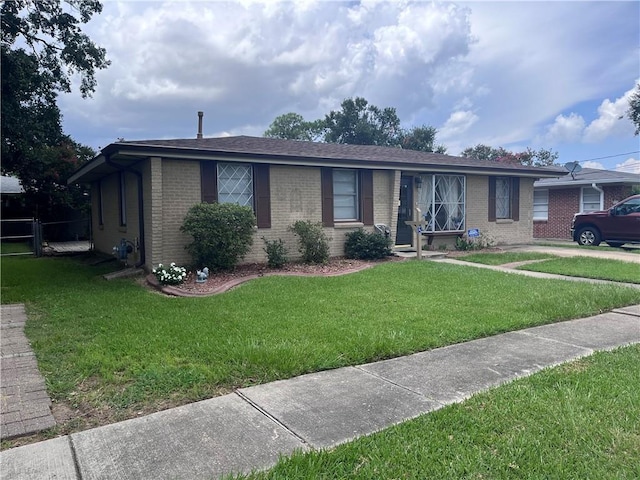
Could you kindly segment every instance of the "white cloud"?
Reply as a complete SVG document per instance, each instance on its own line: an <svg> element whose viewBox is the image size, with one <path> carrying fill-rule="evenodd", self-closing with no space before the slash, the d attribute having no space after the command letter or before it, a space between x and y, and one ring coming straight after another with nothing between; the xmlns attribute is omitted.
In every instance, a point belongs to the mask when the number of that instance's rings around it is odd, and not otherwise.
<svg viewBox="0 0 640 480"><path fill-rule="evenodd" d="M585 168L602 169L606 169L603 165L602 163L594 161L584 161L581 166Z"/></svg>
<svg viewBox="0 0 640 480"><path fill-rule="evenodd" d="M615 170L617 171L629 173L640 174L640 159L630 158L615 166Z"/></svg>
<svg viewBox="0 0 640 480"><path fill-rule="evenodd" d="M166 132L178 137L183 132L192 132L196 110L206 111L205 133L258 128L257 135L279 114L295 110L311 120L335 109L345 97L360 96L381 107L394 106L401 118L408 118L433 103L435 86L448 82L448 69L468 53L471 40L468 10L452 4L413 2L268 2L166 2L161 3L131 2L107 2L90 35L99 44L105 47L112 62L111 68L99 73L99 87L93 100L80 102L76 95L63 98L65 112L85 117L87 123L109 124L109 129L123 128L125 124L145 125L154 137ZM176 128L178 118L189 118L189 123Z"/></svg>
<svg viewBox="0 0 640 480"><path fill-rule="evenodd" d="M625 92L622 96L613 101L605 99L598 108L598 117L587 126L584 132L584 142L596 142L601 141L608 137L625 136L633 134L633 125L625 115L629 107L629 100L636 87L634 87Z"/></svg>
<svg viewBox="0 0 640 480"><path fill-rule="evenodd" d="M546 143L552 144L577 141L581 138L585 125L585 121L583 117L575 113L571 113L567 116L563 115L558 115L555 119L554 123L547 127L547 131L543 138Z"/></svg>
<svg viewBox="0 0 640 480"><path fill-rule="evenodd" d="M452 113L443 126L438 130L438 140L456 140L474 124L477 122L479 117L471 111L457 111Z"/></svg>

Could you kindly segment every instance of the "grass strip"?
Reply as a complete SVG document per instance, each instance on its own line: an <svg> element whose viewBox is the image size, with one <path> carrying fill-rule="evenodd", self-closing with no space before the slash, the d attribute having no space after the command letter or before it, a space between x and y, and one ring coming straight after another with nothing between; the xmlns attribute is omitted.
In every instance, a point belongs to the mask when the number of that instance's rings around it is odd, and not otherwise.
<svg viewBox="0 0 640 480"><path fill-rule="evenodd" d="M503 252L499 253L474 253L462 256L458 258L459 260L489 265L501 265L518 262L533 260L539 260L556 258L554 255L545 253L531 252Z"/></svg>
<svg viewBox="0 0 640 480"><path fill-rule="evenodd" d="M640 346L636 345L611 352L604 352L547 370L473 397L463 403L453 405L327 451L295 454L268 471L234 478L251 479L369 479L373 478L416 479L587 479L640 479L640 391L637 387Z"/></svg>
<svg viewBox="0 0 640 480"><path fill-rule="evenodd" d="M520 266L518 269L523 270L565 275L570 276L589 278L631 283L640 284L640 264L616 260L585 257L573 257L569 258L557 258L538 263Z"/></svg>

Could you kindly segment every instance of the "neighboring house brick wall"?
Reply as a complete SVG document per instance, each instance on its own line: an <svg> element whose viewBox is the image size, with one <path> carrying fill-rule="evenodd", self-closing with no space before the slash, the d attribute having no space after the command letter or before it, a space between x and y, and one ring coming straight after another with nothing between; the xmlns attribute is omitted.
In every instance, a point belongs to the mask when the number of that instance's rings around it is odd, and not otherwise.
<svg viewBox="0 0 640 480"><path fill-rule="evenodd" d="M563 188L549 189L548 208L548 221L534 221L534 238L565 239L571 239L570 230L571 222L574 214L580 211L580 205L582 186L571 188ZM631 187L619 185L617 186L603 187L604 195L603 204L605 209L610 207L615 203L631 195Z"/></svg>
<svg viewBox="0 0 640 480"><path fill-rule="evenodd" d="M580 210L580 188L573 188L571 189L550 189L548 193L548 221L534 221L534 238L570 239L570 225L574 214Z"/></svg>
<svg viewBox="0 0 640 480"><path fill-rule="evenodd" d="M627 186L621 185L606 187L603 188L604 192L604 208L606 209L632 195L632 187L628 185Z"/></svg>

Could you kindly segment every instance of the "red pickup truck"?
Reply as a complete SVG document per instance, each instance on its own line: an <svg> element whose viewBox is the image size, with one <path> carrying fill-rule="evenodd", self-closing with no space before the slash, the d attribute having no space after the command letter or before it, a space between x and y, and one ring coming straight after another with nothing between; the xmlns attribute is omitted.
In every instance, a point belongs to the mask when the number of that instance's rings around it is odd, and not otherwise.
<svg viewBox="0 0 640 480"><path fill-rule="evenodd" d="M571 228L572 239L581 245L590 246L597 246L603 241L612 247L619 247L626 243L640 243L640 195L634 195L623 200L607 210L575 214L572 221Z"/></svg>

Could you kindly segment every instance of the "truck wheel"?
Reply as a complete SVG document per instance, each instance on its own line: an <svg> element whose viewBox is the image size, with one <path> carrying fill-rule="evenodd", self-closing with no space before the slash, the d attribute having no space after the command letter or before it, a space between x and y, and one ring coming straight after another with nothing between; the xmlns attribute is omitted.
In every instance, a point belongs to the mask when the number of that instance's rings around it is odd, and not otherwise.
<svg viewBox="0 0 640 480"><path fill-rule="evenodd" d="M601 239L600 232L596 228L592 227L584 227L578 232L577 241L578 245L589 246L599 246Z"/></svg>

